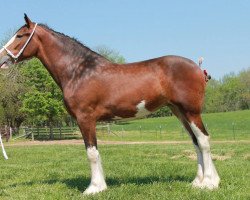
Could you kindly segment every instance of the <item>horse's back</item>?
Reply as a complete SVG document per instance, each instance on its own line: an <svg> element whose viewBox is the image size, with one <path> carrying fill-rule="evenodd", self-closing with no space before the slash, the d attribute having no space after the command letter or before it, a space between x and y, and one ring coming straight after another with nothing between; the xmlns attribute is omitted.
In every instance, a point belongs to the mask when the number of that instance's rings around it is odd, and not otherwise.
<svg viewBox="0 0 250 200"><path fill-rule="evenodd" d="M196 63L189 59L183 57L177 56L165 56L153 59L144 61L138 63L134 63L135 66L143 66L152 70L154 75L156 76L161 85L162 90L164 94L167 104L178 104L184 107L190 107L186 109L194 110L198 112L201 110L204 98L205 90L206 83L204 74L200 67Z"/></svg>
<svg viewBox="0 0 250 200"><path fill-rule="evenodd" d="M201 110L205 91L205 86L206 84L204 74L198 65L191 60L178 56L165 56L161 57L139 62L116 66L114 72L109 76L112 76L112 85L109 87L118 94L122 93L124 95L113 95L114 98L125 99L125 96L135 98L135 101L138 101L136 97L146 99L150 99L153 105L159 104L157 106L153 106L152 110L160 106L171 104L180 104L184 106L193 104ZM120 92L124 90L125 92Z"/></svg>

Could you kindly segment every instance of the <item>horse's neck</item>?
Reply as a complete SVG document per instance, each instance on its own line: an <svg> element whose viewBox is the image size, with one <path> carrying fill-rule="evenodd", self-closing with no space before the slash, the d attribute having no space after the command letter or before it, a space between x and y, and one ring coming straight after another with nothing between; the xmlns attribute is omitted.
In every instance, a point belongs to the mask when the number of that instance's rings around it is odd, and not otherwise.
<svg viewBox="0 0 250 200"><path fill-rule="evenodd" d="M98 66L104 65L110 62L103 57L87 48L78 44L74 45L80 50L75 54L72 49L67 46L62 40L63 38L58 37L50 35L43 39L41 46L42 46L37 56L50 73L58 85L63 90L64 86L72 79L81 78L81 77L87 69L94 70Z"/></svg>

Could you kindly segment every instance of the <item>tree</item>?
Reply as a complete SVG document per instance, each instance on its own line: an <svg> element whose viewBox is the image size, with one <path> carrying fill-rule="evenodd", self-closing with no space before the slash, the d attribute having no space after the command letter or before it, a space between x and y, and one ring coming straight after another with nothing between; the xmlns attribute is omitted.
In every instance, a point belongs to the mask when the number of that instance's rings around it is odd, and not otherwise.
<svg viewBox="0 0 250 200"><path fill-rule="evenodd" d="M246 69L248 70L244 70L240 72L239 76L239 80L241 85L240 84L241 90L241 109L250 109L250 68Z"/></svg>
<svg viewBox="0 0 250 200"><path fill-rule="evenodd" d="M22 96L22 103L21 111L26 114L28 123L32 123L37 125L41 125L45 123L48 125L51 125L56 122L62 120L62 119L66 113L63 102L62 92L56 84L50 75L38 59L32 59L32 60L24 64L21 70L22 75L25 77L25 85L29 90Z"/></svg>
<svg viewBox="0 0 250 200"><path fill-rule="evenodd" d="M206 94L204 110L206 112L222 112L240 110L245 109L249 109L250 107L250 69L247 69L242 71L238 74L231 73L224 76L220 81L214 80L213 79L208 82L206 90Z"/></svg>
<svg viewBox="0 0 250 200"><path fill-rule="evenodd" d="M207 84L206 88L205 97L204 112L210 113L211 112L216 112L221 108L222 102L222 95L219 91L220 86L221 88L221 83L218 81L214 79L211 79Z"/></svg>
<svg viewBox="0 0 250 200"><path fill-rule="evenodd" d="M171 110L167 107L165 107L167 106L163 107L149 115L148 117L160 117L171 116L172 114Z"/></svg>
<svg viewBox="0 0 250 200"><path fill-rule="evenodd" d="M20 73L18 67L11 67L10 69L1 71L0 80L1 84L0 85L0 104L1 116L0 121L1 119L1 124L5 124L12 127L16 127L18 131L21 124L25 119L25 115L20 109L22 105L21 96L25 94L27 90L24 86L24 79L22 75Z"/></svg>
<svg viewBox="0 0 250 200"><path fill-rule="evenodd" d="M126 62L124 57L120 55L121 54L117 51L113 49L111 49L104 45L100 45L102 46L97 46L95 49L97 52L98 53L109 60L115 63L122 64Z"/></svg>

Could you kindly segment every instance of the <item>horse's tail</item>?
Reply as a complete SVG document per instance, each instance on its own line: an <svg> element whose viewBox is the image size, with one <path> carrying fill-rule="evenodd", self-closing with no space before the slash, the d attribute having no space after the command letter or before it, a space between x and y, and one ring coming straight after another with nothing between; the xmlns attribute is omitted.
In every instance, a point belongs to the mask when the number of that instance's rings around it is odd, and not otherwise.
<svg viewBox="0 0 250 200"><path fill-rule="evenodd" d="M203 63L204 59L203 57L200 57L198 60L199 67L201 67L202 63Z"/></svg>
<svg viewBox="0 0 250 200"><path fill-rule="evenodd" d="M205 76L205 81L207 82L211 79L211 75L208 74L206 70L203 70L203 72ZM203 63L204 59L203 57L200 57L198 60L199 67L201 67L202 63Z"/></svg>

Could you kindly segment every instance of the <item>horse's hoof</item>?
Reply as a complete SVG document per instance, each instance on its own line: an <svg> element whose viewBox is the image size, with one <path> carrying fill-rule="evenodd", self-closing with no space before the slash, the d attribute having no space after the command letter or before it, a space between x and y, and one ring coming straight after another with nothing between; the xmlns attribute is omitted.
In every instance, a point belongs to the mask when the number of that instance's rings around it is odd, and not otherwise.
<svg viewBox="0 0 250 200"><path fill-rule="evenodd" d="M196 188L199 188L201 184L202 181L203 180L197 177L192 181L192 186Z"/></svg>
<svg viewBox="0 0 250 200"><path fill-rule="evenodd" d="M101 186L91 185L82 193L85 195L90 195L98 193L103 191L107 189L107 186L105 185Z"/></svg>
<svg viewBox="0 0 250 200"><path fill-rule="evenodd" d="M207 189L212 190L217 189L219 185L220 179L218 178L214 180L208 179L206 179L206 178L201 181L201 182L195 179L192 183L192 186L198 188L203 189Z"/></svg>

